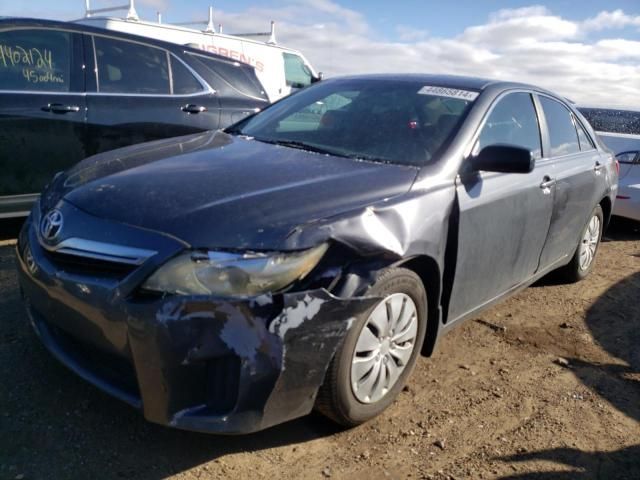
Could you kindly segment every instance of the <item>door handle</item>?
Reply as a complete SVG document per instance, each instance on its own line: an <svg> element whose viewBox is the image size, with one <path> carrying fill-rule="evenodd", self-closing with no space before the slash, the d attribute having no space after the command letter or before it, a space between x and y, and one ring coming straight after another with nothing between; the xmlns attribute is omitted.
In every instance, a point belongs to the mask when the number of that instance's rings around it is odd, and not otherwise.
<svg viewBox="0 0 640 480"><path fill-rule="evenodd" d="M594 171L596 174L600 174L602 169L605 167L597 161L596 162L594 167Z"/></svg>
<svg viewBox="0 0 640 480"><path fill-rule="evenodd" d="M205 112L207 111L207 108L203 106L192 104L187 104L180 109L184 112L191 114L195 114Z"/></svg>
<svg viewBox="0 0 640 480"><path fill-rule="evenodd" d="M540 185L540 188L544 191L542 192L546 194L550 193L550 189L556 184L556 180L551 178L547 176L543 177L543 181Z"/></svg>
<svg viewBox="0 0 640 480"><path fill-rule="evenodd" d="M49 104L41 108L42 111L61 114L68 113L75 113L80 111L80 107L73 105L66 105L56 103L52 104Z"/></svg>

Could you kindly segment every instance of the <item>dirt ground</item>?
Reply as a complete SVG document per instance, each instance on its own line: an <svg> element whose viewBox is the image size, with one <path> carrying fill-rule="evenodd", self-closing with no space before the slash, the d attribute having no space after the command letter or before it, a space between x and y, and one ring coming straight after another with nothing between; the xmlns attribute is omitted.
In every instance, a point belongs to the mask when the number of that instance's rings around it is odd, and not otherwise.
<svg viewBox="0 0 640 480"><path fill-rule="evenodd" d="M20 303L11 246L0 246L0 479L210 479L324 479L374 480L379 479L640 479L640 230L637 225L618 223L607 234L607 241L601 246L595 271L586 281L573 285L558 285L549 278L472 320L446 337L434 357L420 360L408 387L385 414L363 426L344 432L316 414L251 436L220 437L177 431L147 423L138 412L96 390L59 365L39 344L28 326Z"/></svg>

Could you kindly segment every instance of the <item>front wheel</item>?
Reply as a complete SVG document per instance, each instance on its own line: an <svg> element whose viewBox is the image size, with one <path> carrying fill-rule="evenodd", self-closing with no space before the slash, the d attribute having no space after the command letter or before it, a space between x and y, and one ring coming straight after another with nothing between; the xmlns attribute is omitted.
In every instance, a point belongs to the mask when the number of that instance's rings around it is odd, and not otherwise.
<svg viewBox="0 0 640 480"><path fill-rule="evenodd" d="M603 212L601 206L597 205L592 212L586 225L582 232L581 239L579 244L570 263L561 270L562 275L568 282L577 282L584 279L590 273L593 268L595 258L601 239L604 225L603 216Z"/></svg>
<svg viewBox="0 0 640 480"><path fill-rule="evenodd" d="M319 391L316 406L319 411L343 426L355 426L376 416L389 406L405 385L419 355L426 331L427 297L420 278L412 271L402 268L392 268L383 272L374 284L368 290L367 295L382 297L381 301L355 321L335 355L329 367L323 384Z"/></svg>

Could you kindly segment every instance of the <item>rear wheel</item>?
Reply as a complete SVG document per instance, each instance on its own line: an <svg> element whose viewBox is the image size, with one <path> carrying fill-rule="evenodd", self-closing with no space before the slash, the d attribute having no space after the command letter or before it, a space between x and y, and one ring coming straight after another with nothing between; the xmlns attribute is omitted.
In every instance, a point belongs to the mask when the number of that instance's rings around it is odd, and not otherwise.
<svg viewBox="0 0 640 480"><path fill-rule="evenodd" d="M381 301L359 318L354 324L336 353L329 367L323 384L318 394L316 408L331 419L345 426L355 426L376 416L389 406L405 385L420 352L426 329L427 299L421 280L414 272L401 268L392 268L383 272L374 285L369 288L367 295L383 297Z"/></svg>
<svg viewBox="0 0 640 480"><path fill-rule="evenodd" d="M581 236L580 242L577 247L571 262L562 269L561 273L564 279L570 282L576 282L582 280L590 273L593 268L595 258L601 239L604 225L602 207L599 205L594 208L584 229Z"/></svg>

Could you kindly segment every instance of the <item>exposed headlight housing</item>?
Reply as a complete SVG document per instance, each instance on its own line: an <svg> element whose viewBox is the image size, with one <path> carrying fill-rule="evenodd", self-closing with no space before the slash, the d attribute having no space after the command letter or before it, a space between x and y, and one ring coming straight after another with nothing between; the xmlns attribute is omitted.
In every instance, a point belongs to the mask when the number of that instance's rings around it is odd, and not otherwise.
<svg viewBox="0 0 640 480"><path fill-rule="evenodd" d="M144 283L143 288L147 290L182 295L252 296L278 291L294 282L303 278L316 266L328 248L328 244L322 244L309 250L283 253L261 253L257 252L235 253L212 251L207 252L195 251L186 252L172 259L162 266Z"/></svg>

